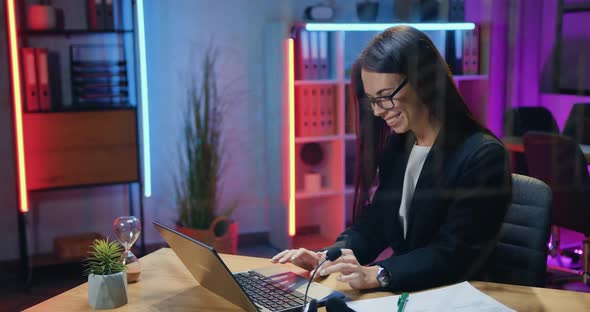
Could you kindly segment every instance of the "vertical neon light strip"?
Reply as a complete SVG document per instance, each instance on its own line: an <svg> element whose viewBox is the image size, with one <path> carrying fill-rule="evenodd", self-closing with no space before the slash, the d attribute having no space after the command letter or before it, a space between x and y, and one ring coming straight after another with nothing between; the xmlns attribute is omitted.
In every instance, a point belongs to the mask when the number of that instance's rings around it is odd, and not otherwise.
<svg viewBox="0 0 590 312"><path fill-rule="evenodd" d="M16 27L16 13L14 0L7 0L6 3L7 20L8 24L9 48L12 77L12 89L14 108L14 116L17 150L17 162L18 174L20 211L24 213L29 211L28 205L26 175L24 153L24 141L23 132L22 109L21 86L21 82L19 66L20 64L18 50L18 43Z"/></svg>
<svg viewBox="0 0 590 312"><path fill-rule="evenodd" d="M144 197L150 197L152 193L151 176L151 159L149 113L148 86L147 81L146 49L145 36L144 8L144 0L137 0L138 22L137 20L139 49L140 71L141 104L143 147L143 154L144 160L143 164L144 172Z"/></svg>
<svg viewBox="0 0 590 312"><path fill-rule="evenodd" d="M287 78L288 112L288 140L289 148L288 152L289 162L289 235L293 237L296 233L295 218L295 131L294 108L294 42L291 38L287 40L287 60L288 68L287 72L288 76Z"/></svg>

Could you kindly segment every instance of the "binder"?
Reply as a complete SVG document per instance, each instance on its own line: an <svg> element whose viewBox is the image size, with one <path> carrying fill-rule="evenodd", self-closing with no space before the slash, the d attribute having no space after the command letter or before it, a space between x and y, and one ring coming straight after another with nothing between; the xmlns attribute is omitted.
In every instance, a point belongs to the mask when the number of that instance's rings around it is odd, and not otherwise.
<svg viewBox="0 0 590 312"><path fill-rule="evenodd" d="M463 70L463 66L460 54L462 53L462 47L463 47L460 43L462 38L462 34L457 31L451 30L446 31L445 40L445 59L447 63L449 68L454 75L459 75L464 74Z"/></svg>
<svg viewBox="0 0 590 312"><path fill-rule="evenodd" d="M328 32L324 31L318 33L318 37L319 43L318 41L319 47L319 77L317 78L324 79L329 79L330 75L330 69L328 65L329 60L328 59Z"/></svg>
<svg viewBox="0 0 590 312"><path fill-rule="evenodd" d="M129 96L126 63L122 45L72 45L70 48L71 83L72 99L74 105L83 105L87 107L98 106L96 107L119 106L127 103Z"/></svg>
<svg viewBox="0 0 590 312"><path fill-rule="evenodd" d="M300 100L301 107L303 112L302 119L302 137L306 137L311 135L311 103L310 88L307 86L301 86L300 88L302 91L302 96Z"/></svg>
<svg viewBox="0 0 590 312"><path fill-rule="evenodd" d="M319 105L318 98L318 91L316 86L310 86L310 91L309 95L310 97L310 101L308 102L310 106L310 114L309 118L310 122L309 136L317 136L319 131L318 130L319 113L318 112Z"/></svg>
<svg viewBox="0 0 590 312"><path fill-rule="evenodd" d="M471 57L472 59L471 50L471 43L472 31L470 30L466 30L465 32L464 30L463 41L463 56L462 63L463 73L467 75L472 74L471 65Z"/></svg>
<svg viewBox="0 0 590 312"><path fill-rule="evenodd" d="M309 33L305 30L301 28L296 29L295 40L295 79L300 80L310 79L310 66Z"/></svg>
<svg viewBox="0 0 590 312"><path fill-rule="evenodd" d="M123 16L122 5L123 7L121 0L110 0L114 2L113 3L112 10L113 8L113 28L116 29L122 29L124 28L123 21Z"/></svg>
<svg viewBox="0 0 590 312"><path fill-rule="evenodd" d="M23 62L25 81L25 86L26 110L30 112L39 111L39 105L38 88L37 79L35 49L33 48L23 48Z"/></svg>
<svg viewBox="0 0 590 312"><path fill-rule="evenodd" d="M114 1L116 0L103 0L104 14L103 13L104 19L104 28L110 30L115 29L114 11Z"/></svg>
<svg viewBox="0 0 590 312"><path fill-rule="evenodd" d="M45 48L36 48L35 51L36 61L37 77L38 87L39 109L43 111L47 111L51 110L51 96L49 82L48 57L48 50Z"/></svg>
<svg viewBox="0 0 590 312"><path fill-rule="evenodd" d="M473 30L472 35L472 44L471 42L472 50L472 59L471 70L472 74L478 74L479 72L479 37L480 39L479 33L479 29L477 25Z"/></svg>
<svg viewBox="0 0 590 312"><path fill-rule="evenodd" d="M318 86L318 131L317 135L321 136L325 136L327 132L327 113L326 92L327 92L325 87L323 86Z"/></svg>
<svg viewBox="0 0 590 312"><path fill-rule="evenodd" d="M303 86L296 86L295 89L295 137L301 137L305 135L303 135L304 127L304 104L303 99Z"/></svg>
<svg viewBox="0 0 590 312"><path fill-rule="evenodd" d="M327 120L327 135L334 135L337 133L336 126L336 104L335 97L336 91L334 85L327 88L326 96L327 104L326 112L327 112L326 116Z"/></svg>
<svg viewBox="0 0 590 312"><path fill-rule="evenodd" d="M97 30L104 29L104 22L105 22L104 18L105 12L103 0L87 0L87 8L88 28L92 30Z"/></svg>
<svg viewBox="0 0 590 312"><path fill-rule="evenodd" d="M478 32L479 37L477 41L478 43L479 54L478 55L478 69L477 74L485 74L489 73L489 62L490 56L489 58L490 46L490 26L487 24L476 25Z"/></svg>
<svg viewBox="0 0 590 312"><path fill-rule="evenodd" d="M309 34L310 59L310 77L307 79L319 79L319 72L320 74L319 65L319 55L318 36L318 32L312 30Z"/></svg>
<svg viewBox="0 0 590 312"><path fill-rule="evenodd" d="M89 30L93 30L98 29L96 9L97 11L95 0L87 0L87 20L88 28Z"/></svg>

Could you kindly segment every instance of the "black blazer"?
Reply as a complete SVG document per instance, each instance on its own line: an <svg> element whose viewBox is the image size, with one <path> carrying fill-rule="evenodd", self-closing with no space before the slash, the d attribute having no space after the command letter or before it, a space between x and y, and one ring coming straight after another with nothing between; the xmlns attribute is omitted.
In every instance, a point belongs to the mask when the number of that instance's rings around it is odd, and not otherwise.
<svg viewBox="0 0 590 312"><path fill-rule="evenodd" d="M376 263L388 270L392 277L387 289L391 291L412 291L443 285L477 277L495 244L501 223L507 211L511 197L511 183L508 153L500 142L492 136L479 131L474 131L454 140L445 140L443 134L439 136L428 154L419 177L408 212L408 227L405 240L399 217L403 181L408 157L415 140L412 134L393 135L384 151L379 171L380 184L370 204L363 208L354 225L343 232L333 246L352 249L361 265L370 264L388 246L394 250L394 256Z"/></svg>

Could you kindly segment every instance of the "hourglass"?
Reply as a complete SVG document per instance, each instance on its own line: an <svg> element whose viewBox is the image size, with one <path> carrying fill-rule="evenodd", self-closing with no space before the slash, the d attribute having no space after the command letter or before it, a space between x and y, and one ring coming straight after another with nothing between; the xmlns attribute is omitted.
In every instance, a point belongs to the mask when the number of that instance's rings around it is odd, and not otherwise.
<svg viewBox="0 0 590 312"><path fill-rule="evenodd" d="M123 246L125 250L122 256L124 264L126 267L127 280L129 284L137 281L141 272L141 267L138 258L132 253L131 248L138 238L141 232L141 223L135 216L121 216L116 219L113 224L114 232L118 240Z"/></svg>

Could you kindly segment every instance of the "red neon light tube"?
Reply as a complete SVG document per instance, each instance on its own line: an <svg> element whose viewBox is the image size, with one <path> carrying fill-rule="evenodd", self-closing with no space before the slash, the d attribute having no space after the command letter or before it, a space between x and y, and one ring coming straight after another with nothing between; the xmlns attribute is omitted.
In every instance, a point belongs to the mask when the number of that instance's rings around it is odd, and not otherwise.
<svg viewBox="0 0 590 312"><path fill-rule="evenodd" d="M6 0L6 6L8 29L9 45L10 63L12 78L12 91L14 107L14 117L17 151L17 173L20 210L23 213L28 211L28 206L27 189L24 152L24 142L23 133L22 110L21 85L21 80L19 68L20 62L19 60L16 17L16 12L14 0Z"/></svg>
<svg viewBox="0 0 590 312"><path fill-rule="evenodd" d="M288 68L287 72L288 76L287 79L288 111L288 139L289 149L288 153L289 157L289 201L288 205L289 213L288 217L289 229L289 235L293 237L296 233L295 214L295 131L294 108L294 42L291 38L287 40L287 60Z"/></svg>

